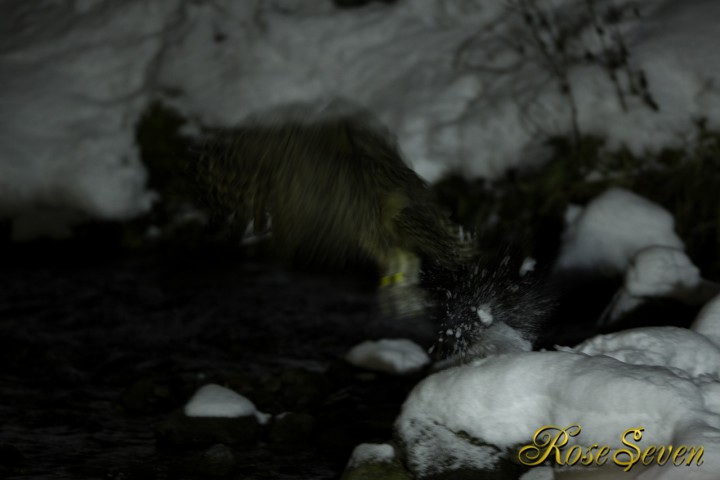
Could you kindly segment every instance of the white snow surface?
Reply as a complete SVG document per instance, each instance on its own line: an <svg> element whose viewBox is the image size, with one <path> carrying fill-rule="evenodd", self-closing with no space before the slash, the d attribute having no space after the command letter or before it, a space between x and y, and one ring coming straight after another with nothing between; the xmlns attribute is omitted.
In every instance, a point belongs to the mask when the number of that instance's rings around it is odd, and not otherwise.
<svg viewBox="0 0 720 480"><path fill-rule="evenodd" d="M624 288L631 295L641 297L682 297L684 292L695 289L702 281L699 270L682 250L672 248L655 246L642 250L635 255L625 276Z"/></svg>
<svg viewBox="0 0 720 480"><path fill-rule="evenodd" d="M610 273L624 273L632 258L642 250L655 246L667 247L682 251L685 246L674 230L674 217L660 206L625 189L611 188L591 201L588 205L580 210L576 207L568 212L560 254L556 265L557 269L587 269ZM630 278L630 288L646 291L648 284L668 283L667 275L681 275L683 281L690 281L691 265L680 264L680 255L666 255L664 250L651 250L641 258L642 263L641 274ZM668 270L668 265L674 263L677 268Z"/></svg>
<svg viewBox="0 0 720 480"><path fill-rule="evenodd" d="M536 467L528 471L519 478L519 480L555 480L555 476L554 471L551 467Z"/></svg>
<svg viewBox="0 0 720 480"><path fill-rule="evenodd" d="M536 352L496 355L432 375L416 387L408 398L396 423L398 434L406 444L409 463L414 472L421 475L444 469L467 467L482 470L494 469L504 449L529 444L536 429L546 425L568 426L574 423L581 425L582 433L572 441L581 445L606 444L615 449L622 447L620 435L629 428L643 426L645 430L641 445L702 445L705 449L703 466L691 469L668 466L636 466L628 473L620 473L616 467L567 469L557 468L551 473L545 466L526 473L527 478L570 480L606 480L620 478L651 480L720 479L720 322L720 299L719 295L708 303L699 314L691 329L672 327L646 327L593 337L573 348L557 347L560 352ZM475 440L471 441L457 432L465 432Z"/></svg>
<svg viewBox="0 0 720 480"><path fill-rule="evenodd" d="M704 335L688 329L675 327L645 327L592 337L573 348L562 348L562 350L594 356L602 355L614 358L624 363L636 365L659 366L673 369L676 374L683 376L697 377L703 375L712 375L720 379L720 348Z"/></svg>
<svg viewBox="0 0 720 480"><path fill-rule="evenodd" d="M640 446L669 444L702 445L705 449L703 466L676 471L674 467L652 466L622 474L622 478L653 479L715 479L720 477L720 415L717 378L680 376L669 369L652 366L627 364L605 356L590 356L564 352L533 352L494 356L434 374L424 380L410 394L394 426L406 448L408 466L419 476L435 473L440 469L467 468L492 470L505 449L530 444L535 431L545 425L569 426L578 422L583 431L570 442L586 446L608 444L613 450L622 447L621 436L627 429L641 426L645 428Z"/></svg>
<svg viewBox="0 0 720 480"><path fill-rule="evenodd" d="M156 2L133 0L122 2L63 2L42 0L30 2L5 2L0 39L0 217L22 217L14 232L15 238L31 237L44 228L48 234L63 235L67 225L89 216L113 219L124 219L147 210L153 197L145 188L146 177L134 140L134 127L149 99L151 66L161 54L164 36L177 11L179 0Z"/></svg>
<svg viewBox="0 0 720 480"><path fill-rule="evenodd" d="M62 227L90 216L120 220L147 210L153 197L145 188L145 172L139 161L132 131L143 108L153 99L162 97L194 121L214 125L232 125L256 113L288 103L303 102L321 104L337 97L348 98L377 114L396 134L406 156L419 174L431 182L453 168L470 175L495 176L510 167L536 164L546 157L543 142L549 134L570 132L569 105L543 64L520 56L509 39L521 42L528 34L520 16L508 14L504 2L427 0L404 0L349 10L335 9L330 1L302 0L190 1L35 0L31 2L5 2L0 37L0 217L27 217L17 229L17 237L34 235L44 227L59 235L68 231ZM592 65L569 66L568 71L581 131L608 136L612 145L625 144L636 153L675 144L693 134L693 119L706 117L711 128L720 127L720 60L715 51L720 32L720 3L712 0L640 1L641 20L628 19L617 26L627 43L632 67L645 70L650 92L661 109L655 113L633 97L628 99L627 112L623 112L611 81L601 67ZM551 0L555 18L564 18L585 8L583 1ZM598 36L590 28L579 35L590 49L598 49ZM468 67L456 62L458 49L470 41ZM603 9L610 0L596 0L597 9ZM631 0L616 0L614 4L623 6Z"/></svg>
<svg viewBox="0 0 720 480"><path fill-rule="evenodd" d="M501 2L426 0L400 1L393 5L372 5L361 10L344 11L314 0L195 3L187 9L188 29L182 40L171 47L160 74L161 82L183 93L173 100L178 107L211 123L233 123L253 112L286 103L349 98L374 111L397 133L404 151L422 177L432 181L451 168L459 168L469 174L494 176L510 167L536 161L546 134L570 132L569 105L538 61L528 61L515 52L507 39L528 37L520 16L509 15ZM637 66L644 68L661 112L655 112L630 99L629 113L623 113L611 82L600 66L570 66L569 77L575 92L580 129L589 133L608 134L615 144L626 143L635 151L676 141L690 132L693 118L710 117L715 125L720 118L718 92L709 86L720 74L720 63L714 53L720 7L711 1L670 2L640 2L645 21L629 21L621 27ZM482 68L462 68L455 64L459 47L473 38L472 62ZM552 0L558 19L584 10L584 5L570 0ZM581 34L589 48L597 48L598 38L590 31ZM220 44L212 44L217 32L226 36ZM598 9L610 2L597 1Z"/></svg>
<svg viewBox="0 0 720 480"><path fill-rule="evenodd" d="M365 341L352 348L346 356L346 360L355 366L393 374L402 374L411 373L419 370L430 363L430 358L424 349L410 340L404 339L382 339L377 341Z"/></svg>
<svg viewBox="0 0 720 480"><path fill-rule="evenodd" d="M720 346L720 294L708 302L702 309L691 326L691 330L703 335L713 341L716 345Z"/></svg>
<svg viewBox="0 0 720 480"><path fill-rule="evenodd" d="M255 416L260 423L266 423L270 417L270 415L258 411L255 406L250 400L234 391L216 384L209 384L200 388L187 403L184 408L185 415L191 417L225 417L232 418L246 416Z"/></svg>
<svg viewBox="0 0 720 480"><path fill-rule="evenodd" d="M347 468L353 468L364 464L373 463L392 462L395 458L395 454L394 447L389 444L377 444L363 443L355 447L348 462Z"/></svg>

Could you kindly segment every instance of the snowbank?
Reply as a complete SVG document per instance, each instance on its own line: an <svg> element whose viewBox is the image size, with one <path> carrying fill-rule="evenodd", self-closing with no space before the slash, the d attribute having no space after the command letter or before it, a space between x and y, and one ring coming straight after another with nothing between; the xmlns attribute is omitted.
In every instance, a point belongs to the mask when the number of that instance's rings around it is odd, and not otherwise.
<svg viewBox="0 0 720 480"><path fill-rule="evenodd" d="M3 16L0 49L0 217L26 215L31 218L21 230L31 235L35 223L46 224L57 211L64 215L54 229L87 215L121 220L146 210L152 201L133 139L133 128L143 107L154 97L162 96L196 122L229 126L256 112L290 102L322 103L334 97L346 97L375 112L398 136L402 149L421 176L433 181L452 168L474 175L494 176L510 167L537 163L544 158L543 141L550 134L570 132L570 105L536 52L530 62L509 39L527 43L528 33L521 15L509 15L502 2L426 0L407 0L350 10L335 9L330 1L305 0L187 1L146 2L142 0L66 2L46 0L9 4ZM720 93L712 86L720 80L720 61L714 51L720 32L720 4L709 0L676 1L641 2L641 19L628 18L617 26L629 49L632 68L645 71L649 90L660 109L654 112L635 97L628 97L625 113L603 68L589 63L567 66L577 111L577 123L581 131L609 136L612 144L626 143L636 153L669 145L693 133L693 120L706 116L710 127L720 127ZM586 7L583 2L554 0L555 18L571 17ZM590 49L598 49L598 37L590 27L578 35ZM458 50L467 44L472 69L456 64ZM609 2L600 0L594 2L601 11Z"/></svg>
<svg viewBox="0 0 720 480"><path fill-rule="evenodd" d="M145 189L146 175L141 165L134 139L134 128L141 112L148 102L153 64L161 57L165 34L174 21L180 1L152 2L134 0L125 2L6 2L3 13L4 33L0 37L0 217L21 216L23 220L15 236L32 236L37 229L63 234L63 226L89 216L111 219L125 219L149 209L153 196Z"/></svg>
<svg viewBox="0 0 720 480"><path fill-rule="evenodd" d="M219 2L194 4L188 8L188 33L170 49L160 74L161 83L180 93L172 103L208 123L235 123L253 112L286 103L348 97L377 113L398 135L403 150L421 176L433 181L453 167L472 175L494 176L512 166L538 161L546 135L570 133L569 104L539 60L527 61L507 38L527 42L528 32L521 15L509 15L500 3L470 1L457 3L440 0L407 1L350 11L334 10L327 1L299 0L291 2ZM720 6L707 1L643 3L641 21L630 19L618 28L626 38L633 65L645 70L651 92L660 109L658 113L631 98L625 113L608 76L599 65L568 66L581 131L608 136L613 144L625 143L636 153L674 143L691 132L694 119L705 117L720 126L719 93L707 86L720 77L720 63L714 54ZM567 0L554 0L557 19L584 13L586 6ZM472 39L471 62L482 68L459 68L455 63L459 48ZM578 35L591 51L600 48L597 36L591 27ZM599 12L610 2L597 1Z"/></svg>

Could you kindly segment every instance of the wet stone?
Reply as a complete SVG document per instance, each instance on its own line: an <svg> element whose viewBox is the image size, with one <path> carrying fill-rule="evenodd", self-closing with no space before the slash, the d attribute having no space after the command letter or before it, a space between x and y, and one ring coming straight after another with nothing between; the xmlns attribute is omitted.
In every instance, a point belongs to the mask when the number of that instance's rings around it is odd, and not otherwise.
<svg viewBox="0 0 720 480"><path fill-rule="evenodd" d="M188 460L187 469L191 472L204 476L215 477L221 477L226 476L231 473L237 464L236 456L231 448L223 444L217 444L210 447L202 453L194 455Z"/></svg>
<svg viewBox="0 0 720 480"><path fill-rule="evenodd" d="M316 422L314 417L308 414L302 413L292 413L291 412L281 414L275 417L271 426L269 436L274 448L285 450L302 450L307 448L307 443L311 438L314 432Z"/></svg>
<svg viewBox="0 0 720 480"><path fill-rule="evenodd" d="M131 413L152 413L162 411L168 411L178 405L169 406L173 404L173 396L168 386L159 384L152 379L145 378L137 381L133 384L125 391L120 399L121 406L127 411Z"/></svg>
<svg viewBox="0 0 720 480"><path fill-rule="evenodd" d="M362 437L357 432L351 431L352 426L342 425L328 428L320 432L317 442L320 449L333 455L347 455Z"/></svg>
<svg viewBox="0 0 720 480"><path fill-rule="evenodd" d="M168 416L168 418L157 427L156 437L160 445L179 446L193 446L215 444L219 443L232 445L239 444L249 445L254 443L258 435L259 426L255 416L233 417L186 417L182 411L177 411Z"/></svg>
<svg viewBox="0 0 720 480"><path fill-rule="evenodd" d="M409 480L413 477L397 462L380 462L378 463L369 463L360 465L352 468L348 468L342 475L341 480L373 480L377 479L394 480Z"/></svg>
<svg viewBox="0 0 720 480"><path fill-rule="evenodd" d="M319 406L330 391L332 386L330 381L326 377L324 373L311 371L304 369L297 368L284 370L273 376L268 376L263 379L263 385L258 394L257 403L261 405L273 402L278 410L299 411L309 411Z"/></svg>
<svg viewBox="0 0 720 480"><path fill-rule="evenodd" d="M0 477L21 474L23 473L27 464L25 457L17 448L11 445L0 443Z"/></svg>

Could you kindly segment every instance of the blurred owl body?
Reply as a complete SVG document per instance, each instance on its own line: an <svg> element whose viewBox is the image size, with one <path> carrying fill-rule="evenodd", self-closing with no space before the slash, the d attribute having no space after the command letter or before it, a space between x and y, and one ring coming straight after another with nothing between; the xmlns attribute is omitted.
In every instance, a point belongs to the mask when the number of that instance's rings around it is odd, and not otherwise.
<svg viewBox="0 0 720 480"><path fill-rule="evenodd" d="M248 123L238 128L217 133L202 157L197 174L205 204L212 215L224 219L233 218L240 229L252 221L256 229L261 230L272 220L272 234L278 253L293 260L341 266L347 262L369 258L377 264L382 274L382 284L418 284L419 257L445 268L454 268L467 258L469 250L423 180L406 164L393 138L367 114L350 113L342 115L286 118Z"/></svg>

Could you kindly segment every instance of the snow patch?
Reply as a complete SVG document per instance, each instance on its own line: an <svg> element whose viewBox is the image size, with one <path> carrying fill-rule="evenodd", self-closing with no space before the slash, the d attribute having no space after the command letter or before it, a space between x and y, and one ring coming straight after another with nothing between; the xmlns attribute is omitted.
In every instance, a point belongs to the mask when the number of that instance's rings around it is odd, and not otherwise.
<svg viewBox="0 0 720 480"><path fill-rule="evenodd" d="M478 306L475 310L477 314L478 318L483 325L488 326L492 325L494 319L491 306L488 304L483 304Z"/></svg>
<svg viewBox="0 0 720 480"><path fill-rule="evenodd" d="M534 258L530 257L525 257L520 267L519 272L520 278L536 270L537 261Z"/></svg>
<svg viewBox="0 0 720 480"><path fill-rule="evenodd" d="M346 360L355 366L393 374L402 374L411 373L419 370L430 363L430 358L423 348L408 339L382 339L377 341L365 341L353 347L346 356Z"/></svg>

